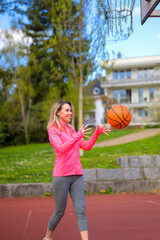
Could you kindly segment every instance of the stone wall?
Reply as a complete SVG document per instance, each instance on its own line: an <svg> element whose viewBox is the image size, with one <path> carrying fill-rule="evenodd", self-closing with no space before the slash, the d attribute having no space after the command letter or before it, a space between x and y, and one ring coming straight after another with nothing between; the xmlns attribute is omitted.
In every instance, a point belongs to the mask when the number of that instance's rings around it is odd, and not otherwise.
<svg viewBox="0 0 160 240"><path fill-rule="evenodd" d="M110 186L115 193L134 191L140 192L154 190L152 189L160 190L160 155L153 155L151 156L142 156L120 157L117 160L118 165L119 163L120 168L114 169L84 169L83 172L84 172L85 190L89 193L97 193L101 190L107 190ZM18 197L39 196L43 196L49 194L53 195L52 188L52 183L24 183L22 184L0 184L0 197L3 198Z"/></svg>
<svg viewBox="0 0 160 240"><path fill-rule="evenodd" d="M119 169L87 169L89 170L84 169L85 187L86 191L90 193L94 192L98 192L101 190L107 190L110 186L113 191L117 193L121 192L136 191L140 192L154 190L152 189L160 190L160 155L153 155L151 156L141 156L121 157L117 158L117 162L120 167Z"/></svg>

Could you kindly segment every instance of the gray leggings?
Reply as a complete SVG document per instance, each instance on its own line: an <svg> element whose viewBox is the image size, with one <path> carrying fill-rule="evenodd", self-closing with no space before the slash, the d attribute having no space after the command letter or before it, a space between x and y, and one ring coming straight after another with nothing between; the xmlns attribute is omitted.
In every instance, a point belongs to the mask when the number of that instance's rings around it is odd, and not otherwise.
<svg viewBox="0 0 160 240"><path fill-rule="evenodd" d="M88 230L88 226L86 214L85 209L84 185L84 183L83 176L74 175L74 176L57 177L53 177L53 193L55 201L55 210L48 223L48 228L52 231L54 231L57 225L63 216L66 208L68 192L69 192L73 203L74 212L75 212L77 218L79 230L80 232L83 231Z"/></svg>

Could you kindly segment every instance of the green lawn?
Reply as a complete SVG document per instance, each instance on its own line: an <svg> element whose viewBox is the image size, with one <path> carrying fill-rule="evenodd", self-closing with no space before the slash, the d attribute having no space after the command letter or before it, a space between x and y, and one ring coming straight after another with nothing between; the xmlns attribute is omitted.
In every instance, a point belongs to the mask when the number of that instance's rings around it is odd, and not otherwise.
<svg viewBox="0 0 160 240"><path fill-rule="evenodd" d="M24 146L16 146L1 148L0 153L0 184L7 183L18 183L41 182L51 182L55 156L54 151L50 143L45 143L41 144L32 144ZM146 139L134 142L110 147L94 148L88 152L84 151L84 154L81 158L83 168L116 168L120 167L116 164L116 159L120 156L147 155L160 154L160 150L159 146L160 140L160 134L153 137ZM101 141L121 136L136 131L134 130L126 130L113 131L110 135L110 137L104 136L106 135L101 135Z"/></svg>
<svg viewBox="0 0 160 240"><path fill-rule="evenodd" d="M116 162L117 157L125 156L146 155L155 155L160 154L160 134L156 135L156 136L133 142L114 146L97 148L94 148L90 151L85 153L83 157L81 157L81 160L83 168L115 168L119 167Z"/></svg>

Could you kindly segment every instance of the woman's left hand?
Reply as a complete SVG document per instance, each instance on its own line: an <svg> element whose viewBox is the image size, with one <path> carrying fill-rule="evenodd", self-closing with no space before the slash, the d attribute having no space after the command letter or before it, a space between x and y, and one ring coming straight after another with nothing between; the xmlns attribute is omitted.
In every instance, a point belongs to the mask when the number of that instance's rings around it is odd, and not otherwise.
<svg viewBox="0 0 160 240"><path fill-rule="evenodd" d="M103 133L109 136L110 135L106 132L110 132L111 131L111 127L107 124L109 123L105 124L101 126L97 125L97 128L100 128Z"/></svg>

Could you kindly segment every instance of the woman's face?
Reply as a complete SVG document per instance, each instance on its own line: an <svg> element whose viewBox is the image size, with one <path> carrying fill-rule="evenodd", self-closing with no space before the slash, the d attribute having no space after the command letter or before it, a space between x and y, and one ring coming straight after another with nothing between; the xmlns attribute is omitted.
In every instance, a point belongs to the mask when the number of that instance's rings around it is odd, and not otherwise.
<svg viewBox="0 0 160 240"><path fill-rule="evenodd" d="M58 117L59 115L60 121L62 121L66 123L70 122L70 121L72 117L72 110L69 104L68 105L67 103L63 105L61 110L57 112Z"/></svg>

